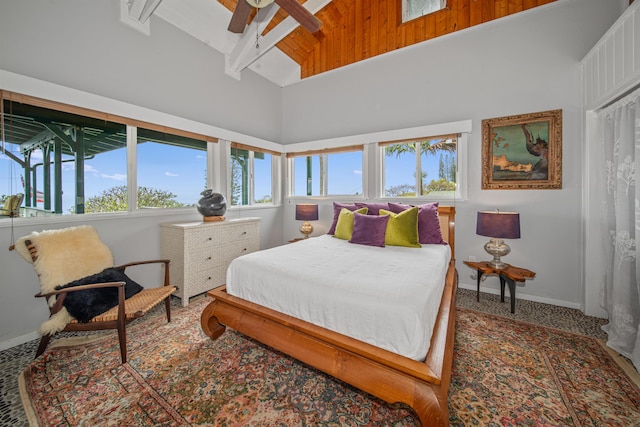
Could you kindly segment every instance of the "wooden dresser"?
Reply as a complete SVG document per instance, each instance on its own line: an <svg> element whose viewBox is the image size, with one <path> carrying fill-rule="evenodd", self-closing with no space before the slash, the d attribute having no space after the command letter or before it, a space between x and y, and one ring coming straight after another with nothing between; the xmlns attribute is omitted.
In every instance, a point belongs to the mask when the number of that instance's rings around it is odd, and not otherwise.
<svg viewBox="0 0 640 427"><path fill-rule="evenodd" d="M162 258L170 259L170 272L171 284L178 287L175 295L181 298L183 307L189 304L189 298L225 284L227 269L232 260L239 256L259 250L259 224L260 218L242 218L244 219L228 220L217 222L161 223L161 254Z"/></svg>

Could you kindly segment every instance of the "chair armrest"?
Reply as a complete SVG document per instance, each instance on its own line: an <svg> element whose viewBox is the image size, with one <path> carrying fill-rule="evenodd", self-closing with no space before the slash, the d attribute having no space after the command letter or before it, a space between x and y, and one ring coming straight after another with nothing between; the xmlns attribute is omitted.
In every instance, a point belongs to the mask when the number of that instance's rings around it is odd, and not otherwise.
<svg viewBox="0 0 640 427"><path fill-rule="evenodd" d="M170 286L170 259L157 259L155 260L149 260L133 262L128 263L116 266L114 268L118 269L124 272L126 268L133 266L143 265L148 264L156 264L160 263L164 264L164 275L163 286Z"/></svg>
<svg viewBox="0 0 640 427"><path fill-rule="evenodd" d="M44 294L40 293L40 292L35 295L35 297L42 297L49 298L50 296L64 294L90 289L94 289L106 287L120 287L124 288L126 282L110 282L90 284L83 285L66 288L61 289L57 290Z"/></svg>
<svg viewBox="0 0 640 427"><path fill-rule="evenodd" d="M50 317L57 313L62 309L64 301L68 293L91 289L110 287L116 287L118 294L118 319L124 319L125 313L124 303L125 299L125 290L124 292L125 282L120 282L109 282L83 285L71 287L53 291L45 294L39 293L34 296L37 297L45 297L49 302L49 298L55 296L59 295L56 299L54 305L49 307L50 313Z"/></svg>
<svg viewBox="0 0 640 427"><path fill-rule="evenodd" d="M158 263L163 263L167 266L169 264L170 260L166 259L158 259L154 260L148 260L132 262L120 265L113 267L122 270L126 269L128 267L139 265Z"/></svg>

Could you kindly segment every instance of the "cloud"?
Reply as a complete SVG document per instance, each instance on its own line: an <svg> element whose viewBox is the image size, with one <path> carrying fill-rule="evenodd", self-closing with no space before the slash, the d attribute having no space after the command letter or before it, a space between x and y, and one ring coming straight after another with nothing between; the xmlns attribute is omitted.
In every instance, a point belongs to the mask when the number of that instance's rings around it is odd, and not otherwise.
<svg viewBox="0 0 640 427"><path fill-rule="evenodd" d="M171 177L175 177L179 176L178 174L166 171L164 175L167 176Z"/></svg>
<svg viewBox="0 0 640 427"><path fill-rule="evenodd" d="M32 162L35 161L42 161L43 159L43 154L41 150L39 149L35 149L31 154L31 158Z"/></svg>
<svg viewBox="0 0 640 427"><path fill-rule="evenodd" d="M353 174L358 175L362 175L362 170L353 170Z"/></svg>
<svg viewBox="0 0 640 427"><path fill-rule="evenodd" d="M110 179L117 181L126 181L127 177L126 178L126 174L119 174L118 173L111 175L103 174L99 175L103 178Z"/></svg>

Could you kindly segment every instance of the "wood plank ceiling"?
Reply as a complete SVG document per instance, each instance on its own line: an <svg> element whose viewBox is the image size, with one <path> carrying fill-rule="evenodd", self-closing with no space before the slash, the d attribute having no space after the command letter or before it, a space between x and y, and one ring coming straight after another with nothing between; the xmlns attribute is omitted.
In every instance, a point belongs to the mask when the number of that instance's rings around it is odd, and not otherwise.
<svg viewBox="0 0 640 427"><path fill-rule="evenodd" d="M401 9L401 0L333 0L315 15L324 23L318 32L311 34L302 27L298 27L276 45L279 49L300 65L302 79L408 46L552 2L557 0L447 0L447 8L402 24ZM263 36L289 15L281 9L263 31ZM217 0L233 12L238 1L246 0ZM307 0L299 0L301 4Z"/></svg>

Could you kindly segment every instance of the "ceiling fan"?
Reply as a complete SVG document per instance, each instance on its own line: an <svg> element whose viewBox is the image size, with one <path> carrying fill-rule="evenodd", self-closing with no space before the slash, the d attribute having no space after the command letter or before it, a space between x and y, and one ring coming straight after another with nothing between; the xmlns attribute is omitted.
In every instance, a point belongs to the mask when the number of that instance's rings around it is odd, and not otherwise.
<svg viewBox="0 0 640 427"><path fill-rule="evenodd" d="M228 27L228 30L234 33L243 33L252 8L263 8L274 2L283 9L303 27L313 34L320 29L322 22L319 20L296 0L238 0L238 3L234 11Z"/></svg>

